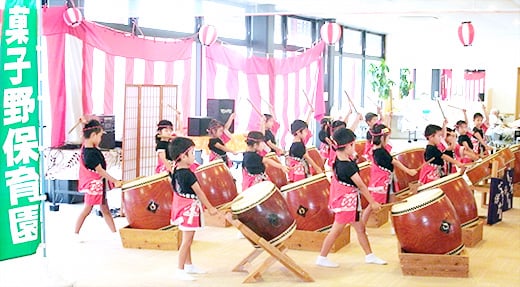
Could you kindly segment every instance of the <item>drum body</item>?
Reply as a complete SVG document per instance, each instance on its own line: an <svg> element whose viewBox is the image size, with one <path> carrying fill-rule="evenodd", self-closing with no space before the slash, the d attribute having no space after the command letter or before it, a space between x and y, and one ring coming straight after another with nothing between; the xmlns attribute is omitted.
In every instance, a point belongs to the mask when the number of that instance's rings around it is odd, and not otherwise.
<svg viewBox="0 0 520 287"><path fill-rule="evenodd" d="M367 161L366 156L365 158L364 153L367 141L366 139L364 140L356 140L355 143L355 151L357 155L357 162L358 164Z"/></svg>
<svg viewBox="0 0 520 287"><path fill-rule="evenodd" d="M198 167L195 172L199 185L211 204L216 207L232 201L238 194L235 182L228 168L221 159L217 159L206 164Z"/></svg>
<svg viewBox="0 0 520 287"><path fill-rule="evenodd" d="M298 230L317 231L324 231L330 229L334 220L334 213L328 207L330 183L325 174L323 173L286 185L280 189L287 203L290 213L296 220L296 227Z"/></svg>
<svg viewBox="0 0 520 287"><path fill-rule="evenodd" d="M358 165L359 170L359 174L366 186L368 186L370 178L370 176L371 170L370 172L371 163L368 161L366 161L359 164ZM368 202L364 196L361 196L361 205L364 210L368 205Z"/></svg>
<svg viewBox="0 0 520 287"><path fill-rule="evenodd" d="M309 156L322 170L323 172L324 168L324 160L321 156L319 152L316 148L317 147L310 147L306 150ZM311 168L312 174L312 175L316 175L317 174L313 167L309 165L310 170Z"/></svg>
<svg viewBox="0 0 520 287"><path fill-rule="evenodd" d="M157 229L166 226L170 224L171 208L173 197L173 190L168 173L164 172L152 176L140 178L126 183L122 186L122 198L126 217L130 227L141 229Z"/></svg>
<svg viewBox="0 0 520 287"><path fill-rule="evenodd" d="M411 169L416 169L421 167L424 162L424 156L425 148L417 148L415 149L411 149L397 154L393 157L398 160L402 163L407 167ZM415 176L411 176L405 172L397 168L394 170L396 181L396 185L398 189L396 187L396 193L404 192L409 190L409 184L417 182L419 178L419 171Z"/></svg>
<svg viewBox="0 0 520 287"><path fill-rule="evenodd" d="M254 232L272 244L277 245L281 243L293 233L296 227L296 221L288 210L288 206L278 188L272 183L268 181L263 181L243 191L238 198L231 203L231 211L235 217Z"/></svg>
<svg viewBox="0 0 520 287"><path fill-rule="evenodd" d="M495 153L484 158L479 162L477 162L466 171L467 176L474 186L483 180L490 178L492 174L492 162L495 161L498 163L498 170L503 170L505 167L505 159L501 156L500 152Z"/></svg>
<svg viewBox="0 0 520 287"><path fill-rule="evenodd" d="M511 145L510 149L514 156L514 174L513 183L515 184L520 182L520 144L517 144L512 146Z"/></svg>
<svg viewBox="0 0 520 287"><path fill-rule="evenodd" d="M287 174L282 170L278 168L273 167L269 165L265 165L265 171L270 181L274 183L278 188L280 188L288 183ZM266 153L265 157L273 160L279 163L280 163L279 159L278 158L274 152L271 152L267 154Z"/></svg>
<svg viewBox="0 0 520 287"><path fill-rule="evenodd" d="M451 202L441 189L430 189L407 198L406 202L396 204L392 206L392 219L395 229L396 234L402 249L406 252L414 253L437 254L458 254L463 250L462 235L460 221Z"/></svg>
<svg viewBox="0 0 520 287"><path fill-rule="evenodd" d="M469 227L478 223L478 209L471 189L464 179L461 174L451 174L436 180L428 183L419 187L418 192L422 192L430 189L437 188L442 190L450 200L461 222L461 227Z"/></svg>

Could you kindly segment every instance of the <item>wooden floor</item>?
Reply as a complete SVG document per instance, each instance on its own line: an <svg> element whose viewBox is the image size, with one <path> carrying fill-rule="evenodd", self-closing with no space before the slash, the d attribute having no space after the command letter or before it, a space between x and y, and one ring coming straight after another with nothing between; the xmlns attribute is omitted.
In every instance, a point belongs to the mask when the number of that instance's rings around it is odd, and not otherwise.
<svg viewBox="0 0 520 287"><path fill-rule="evenodd" d="M247 240L238 238L238 231L233 227L224 228L208 227L197 233L193 249L194 263L210 272L199 276L196 282L179 282L174 279L177 257L177 251L164 251L129 249L123 248L118 235L110 234L103 220L99 217L92 215L88 218L82 232L87 242L75 243L71 238L72 228L76 217L82 208L81 204L61 204L60 212L47 212L46 229L48 235L47 258L43 258L42 250L32 256L0 262L0 286L190 286L239 286L245 277L244 273L231 272L232 268L247 254L253 250L251 245ZM364 264L362 251L357 242L354 230L351 243L328 257L341 264L340 268L328 269L315 266L316 252L288 250L288 255L292 258L315 279L315 283L303 283L280 264L276 263L264 273L263 281L253 284L257 286L365 286L496 286L520 286L520 198L515 198L515 208L503 214L503 221L493 226L484 226L484 240L473 248L467 248L470 259L470 271L469 278L447 278L402 276L396 249L397 240L395 236L391 235L388 223L377 229L368 229L369 236L374 252L390 264L383 266ZM116 218L116 225L121 228L127 224L125 218ZM486 210L480 210L480 215L485 215Z"/></svg>

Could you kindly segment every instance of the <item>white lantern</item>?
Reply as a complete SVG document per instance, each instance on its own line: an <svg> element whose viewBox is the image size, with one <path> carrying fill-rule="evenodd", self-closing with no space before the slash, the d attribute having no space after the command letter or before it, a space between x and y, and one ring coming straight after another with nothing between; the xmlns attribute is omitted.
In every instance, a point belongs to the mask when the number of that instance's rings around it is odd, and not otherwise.
<svg viewBox="0 0 520 287"><path fill-rule="evenodd" d="M208 25L202 25L200 29L199 28L199 32L198 36L201 43L206 46L210 46L211 45L216 41L217 37L217 31L215 27L216 26Z"/></svg>
<svg viewBox="0 0 520 287"><path fill-rule="evenodd" d="M66 24L69 26L74 28L80 25L83 20L83 16L81 12L78 8L72 7L66 10L63 14L63 18Z"/></svg>

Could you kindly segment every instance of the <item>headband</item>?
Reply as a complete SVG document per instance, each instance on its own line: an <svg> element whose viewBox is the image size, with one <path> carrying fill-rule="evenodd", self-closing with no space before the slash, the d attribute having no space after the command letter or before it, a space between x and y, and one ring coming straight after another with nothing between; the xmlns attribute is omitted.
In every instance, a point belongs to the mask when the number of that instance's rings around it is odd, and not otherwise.
<svg viewBox="0 0 520 287"><path fill-rule="evenodd" d="M382 129L379 133L375 133L371 130L369 130L369 133L373 136L381 136L387 134L388 134L392 131L388 128L386 127Z"/></svg>
<svg viewBox="0 0 520 287"><path fill-rule="evenodd" d="M91 130L96 129L102 129L104 128L100 125L96 125L94 126L83 128L83 131Z"/></svg>
<svg viewBox="0 0 520 287"><path fill-rule="evenodd" d="M181 153L176 157L175 162L178 162L179 161L181 156L186 154L194 148L194 146L189 146L191 147L188 147L185 151Z"/></svg>
<svg viewBox="0 0 520 287"><path fill-rule="evenodd" d="M160 129L163 128L171 128L174 126L172 125L159 125L156 127Z"/></svg>
<svg viewBox="0 0 520 287"><path fill-rule="evenodd" d="M258 139L250 137L247 137L246 139L246 143L247 141L260 142L265 141L262 139Z"/></svg>

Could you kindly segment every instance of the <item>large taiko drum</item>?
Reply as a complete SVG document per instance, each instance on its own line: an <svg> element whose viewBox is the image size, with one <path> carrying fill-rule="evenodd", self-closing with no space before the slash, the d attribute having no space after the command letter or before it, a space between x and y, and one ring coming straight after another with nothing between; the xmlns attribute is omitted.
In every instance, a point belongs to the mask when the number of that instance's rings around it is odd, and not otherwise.
<svg viewBox="0 0 520 287"><path fill-rule="evenodd" d="M371 162L367 161L358 164L359 171L359 175L367 187L368 186L370 178L371 168ZM368 206L368 202L364 196L361 196L361 205L363 209L367 207Z"/></svg>
<svg viewBox="0 0 520 287"><path fill-rule="evenodd" d="M398 160L402 163L407 167L411 169L417 169L421 167L424 162L424 156L425 148L416 148L400 152L393 157ZM396 182L396 193L405 192L409 190L409 184L418 182L419 176L419 171L415 176L411 176L405 172L399 169L394 169L394 171Z"/></svg>
<svg viewBox="0 0 520 287"><path fill-rule="evenodd" d="M281 191L288 205L289 211L296 220L297 229L311 231L324 231L330 229L334 220L334 214L328 207L330 183L325 174L321 173L299 181L292 183L281 188Z"/></svg>
<svg viewBox="0 0 520 287"><path fill-rule="evenodd" d="M199 185L211 204L216 207L223 205L223 204L231 202L238 194L236 184L226 164L221 159L217 159L206 164L198 167L195 172Z"/></svg>
<svg viewBox="0 0 520 287"><path fill-rule="evenodd" d="M514 154L514 172L513 183L515 183L515 184L520 182L520 144L517 144L510 147L511 152Z"/></svg>
<svg viewBox="0 0 520 287"><path fill-rule="evenodd" d="M368 161L364 155L365 148L367 141L366 139L362 140L356 140L354 145L355 151L357 155L357 163L360 163Z"/></svg>
<svg viewBox="0 0 520 287"><path fill-rule="evenodd" d="M419 187L418 192L422 192L430 189L437 188L441 189L451 201L459 218L461 223L461 227L469 227L477 224L479 219L477 206L471 189L461 174L456 173L449 175L428 183Z"/></svg>
<svg viewBox="0 0 520 287"><path fill-rule="evenodd" d="M147 177L140 178L124 183L122 187L122 197L126 218L130 227L140 229L157 229L166 226L170 224L171 209L173 194L173 190L168 173L164 172Z"/></svg>
<svg viewBox="0 0 520 287"><path fill-rule="evenodd" d="M286 202L279 190L274 184L268 181L263 181L243 191L231 204L231 211L236 218L258 235L270 243L276 245L280 244L290 236L296 228L296 222L290 212Z"/></svg>
<svg viewBox="0 0 520 287"><path fill-rule="evenodd" d="M470 180L473 185L476 185L483 180L490 178L492 174L492 162L496 161L498 164L498 170L503 170L505 167L505 159L501 156L500 151L484 158L480 161L476 162L469 168L466 171L467 178Z"/></svg>
<svg viewBox="0 0 520 287"><path fill-rule="evenodd" d="M397 238L403 251L411 253L440 254L458 254L463 250L462 235L460 221L452 204L442 190L438 189L430 189L409 197L404 202L393 205L391 210L392 218Z"/></svg>
<svg viewBox="0 0 520 287"><path fill-rule="evenodd" d="M278 168L268 165L266 165L265 170L266 173L270 181L274 183L278 188L280 188L288 183L287 174L282 170ZM280 162L277 156L274 152L270 152L265 155L265 158L268 158L280 163Z"/></svg>
<svg viewBox="0 0 520 287"><path fill-rule="evenodd" d="M306 150L310 158L320 167L323 172L324 168L324 164L325 162L324 160L321 156L319 152L316 148L317 147L310 147ZM311 165L312 176L317 174L315 170L314 170Z"/></svg>

